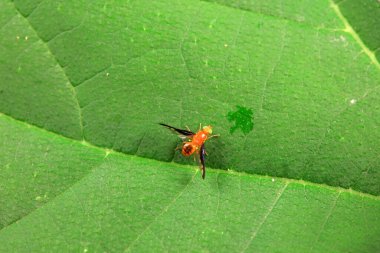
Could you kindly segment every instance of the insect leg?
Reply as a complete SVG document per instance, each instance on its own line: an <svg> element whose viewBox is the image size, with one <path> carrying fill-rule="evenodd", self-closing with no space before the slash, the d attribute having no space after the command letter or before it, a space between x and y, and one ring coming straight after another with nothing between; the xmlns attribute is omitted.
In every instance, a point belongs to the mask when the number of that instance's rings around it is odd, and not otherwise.
<svg viewBox="0 0 380 253"><path fill-rule="evenodd" d="M220 137L220 134L216 134L218 135L212 135L207 138L209 139L217 137Z"/></svg>
<svg viewBox="0 0 380 253"><path fill-rule="evenodd" d="M204 144L203 144L200 149L200 153L199 151L201 164L202 175L202 179L206 178L205 177L205 156L206 150L205 152Z"/></svg>

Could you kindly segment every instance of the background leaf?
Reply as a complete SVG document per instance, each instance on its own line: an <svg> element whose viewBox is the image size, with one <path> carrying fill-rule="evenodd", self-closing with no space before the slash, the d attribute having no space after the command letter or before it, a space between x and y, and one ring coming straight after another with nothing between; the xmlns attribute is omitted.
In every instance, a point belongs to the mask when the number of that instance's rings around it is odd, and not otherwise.
<svg viewBox="0 0 380 253"><path fill-rule="evenodd" d="M343 252L379 252L379 222L380 166L379 161L380 123L378 43L376 29L379 23L379 3L374 0L364 4L352 0L331 2L323 0L310 2L282 1L108 1L4 1L0 2L0 118L0 186L0 251L176 251ZM211 124L221 137L207 143L208 156L206 181L202 181L194 167L162 162L193 163L173 151L178 144L178 138L159 126L158 122L197 129L199 124Z"/></svg>

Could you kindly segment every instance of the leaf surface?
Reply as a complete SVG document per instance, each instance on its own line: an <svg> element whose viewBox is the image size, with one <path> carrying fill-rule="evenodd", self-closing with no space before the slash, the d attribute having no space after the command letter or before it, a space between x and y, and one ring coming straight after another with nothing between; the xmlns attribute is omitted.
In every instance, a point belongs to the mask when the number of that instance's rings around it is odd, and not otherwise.
<svg viewBox="0 0 380 253"><path fill-rule="evenodd" d="M375 252L380 250L380 165L379 160L380 134L380 113L378 46L375 30L379 23L379 3L373 0L364 5L354 1L223 1L126 1L122 2L78 1L4 1L0 2L0 245L0 251L119 251L306 252ZM193 162L173 152L178 143L177 137L157 124L160 122L197 131L199 123L210 124L221 137L207 142L207 180L202 181L195 167L177 164Z"/></svg>
<svg viewBox="0 0 380 253"><path fill-rule="evenodd" d="M207 180L202 180L196 168L111 152L77 141L73 141L16 121L5 116L0 116L0 141L6 148L2 150L1 160L5 167L1 169L0 186L0 213L2 229L0 233L0 252L66 251L113 252L127 251L134 252L160 251L265 252L373 252L379 251L379 222L380 198L344 190L289 180L214 170L208 171Z"/></svg>

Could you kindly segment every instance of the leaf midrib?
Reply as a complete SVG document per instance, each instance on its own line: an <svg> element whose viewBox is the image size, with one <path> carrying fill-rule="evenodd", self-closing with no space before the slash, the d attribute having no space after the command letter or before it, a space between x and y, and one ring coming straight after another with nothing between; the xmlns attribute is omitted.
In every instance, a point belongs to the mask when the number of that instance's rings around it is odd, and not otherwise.
<svg viewBox="0 0 380 253"><path fill-rule="evenodd" d="M363 197L374 199L380 201L380 196L372 194L351 189L344 188L325 184L315 183L310 181L266 175L262 175L253 173L248 173L244 171L239 171L232 169L220 169L207 166L207 171L213 173L222 173L231 175L242 176L250 176L258 178L265 178L275 180L280 180L286 183L295 183L307 186L316 186L321 188L328 189L338 192L345 192L349 193ZM133 157L141 159L151 160L157 162L167 164L174 163L178 166L188 169L189 167L188 165L184 165L173 161L167 162L159 160L153 158L143 157L133 154L129 154L125 153L105 147L95 145L84 140L77 140L49 130L19 119L17 119L12 116L2 112L0 112L0 117L6 117L11 120L19 124L24 125L29 128L39 131L44 132L50 135L54 135L72 142L80 144L88 148L96 149L104 152L104 158L111 154L119 155L127 157ZM93 169L85 175L86 177Z"/></svg>

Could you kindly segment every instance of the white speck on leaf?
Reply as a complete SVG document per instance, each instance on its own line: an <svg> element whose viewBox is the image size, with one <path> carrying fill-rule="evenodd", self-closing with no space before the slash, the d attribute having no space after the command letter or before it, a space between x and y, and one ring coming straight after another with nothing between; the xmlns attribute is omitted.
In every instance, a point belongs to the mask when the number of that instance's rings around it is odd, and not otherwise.
<svg viewBox="0 0 380 253"><path fill-rule="evenodd" d="M351 99L350 102L351 105L353 105L358 101L355 99Z"/></svg>

